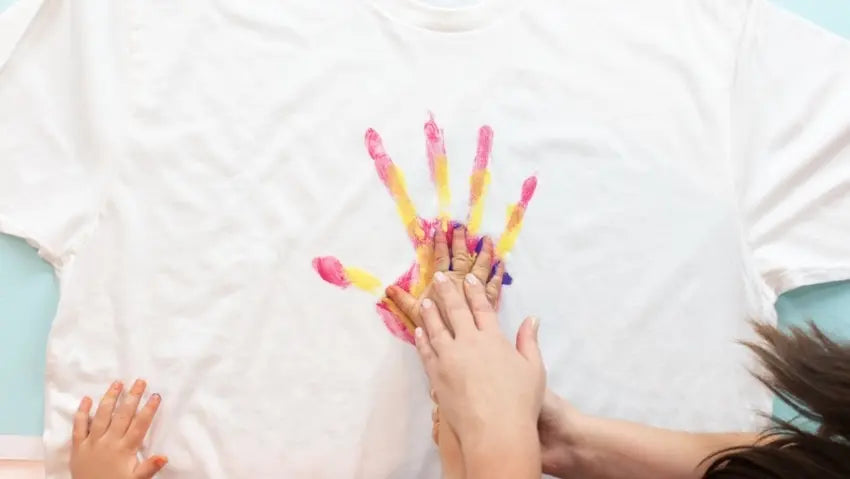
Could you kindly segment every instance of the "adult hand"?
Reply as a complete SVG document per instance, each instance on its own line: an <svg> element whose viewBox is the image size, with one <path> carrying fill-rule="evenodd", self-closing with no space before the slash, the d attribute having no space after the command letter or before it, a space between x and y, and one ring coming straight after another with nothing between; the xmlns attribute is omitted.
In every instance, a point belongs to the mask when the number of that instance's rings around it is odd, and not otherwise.
<svg viewBox="0 0 850 479"><path fill-rule="evenodd" d="M164 456L153 456L141 462L137 459L137 454L148 431L161 400L159 394L153 394L141 410L137 411L142 396L146 388L146 382L137 379L126 396L119 404L119 399L123 386L120 381L114 382L103 396L94 416L90 422L91 398L84 397L74 418L70 468L73 479L150 479L166 465L168 459Z"/></svg>
<svg viewBox="0 0 850 479"><path fill-rule="evenodd" d="M528 318L518 330L516 348L500 334L496 313L487 297L484 284L474 275L468 273L463 283L464 292L443 273L437 272L434 277L435 302L428 298L422 301L421 306L425 329L417 328L415 337L419 353L432 386L440 401L440 416L457 432L467 465L467 474L472 477L470 459L477 465L483 465L482 457L524 450L529 457L513 469L506 467L501 473L522 471L518 477L526 475L530 467L540 471L539 444L537 438L537 424L545 387L545 372L537 343L537 320Z"/></svg>

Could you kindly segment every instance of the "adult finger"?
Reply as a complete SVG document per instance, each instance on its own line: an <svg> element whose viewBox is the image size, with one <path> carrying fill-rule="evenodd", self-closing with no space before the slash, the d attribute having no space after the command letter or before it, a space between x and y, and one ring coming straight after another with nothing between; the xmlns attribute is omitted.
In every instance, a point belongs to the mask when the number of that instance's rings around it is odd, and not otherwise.
<svg viewBox="0 0 850 479"><path fill-rule="evenodd" d="M161 403L161 396L155 393L151 395L144 407L137 413L131 422L124 437L128 446L135 449L140 447L152 423L154 417Z"/></svg>
<svg viewBox="0 0 850 479"><path fill-rule="evenodd" d="M451 259L446 234L441 229L436 232L434 240L434 255L435 271L440 271L444 272L449 270L451 263Z"/></svg>
<svg viewBox="0 0 850 479"><path fill-rule="evenodd" d="M423 299L421 310L427 336L427 340L438 356L441 349L446 343L452 339L452 334L447 328L435 304L430 298Z"/></svg>
<svg viewBox="0 0 850 479"><path fill-rule="evenodd" d="M164 468L168 461L167 456L152 456L139 464L134 471L134 476L138 479L152 479L158 472Z"/></svg>
<svg viewBox="0 0 850 479"><path fill-rule="evenodd" d="M387 296L405 316L406 316L417 326L421 327L423 324L421 317L419 304L417 299L407 291L396 285L389 286L385 292Z"/></svg>
<svg viewBox="0 0 850 479"><path fill-rule="evenodd" d="M437 354L433 348L428 333L420 327L417 327L414 332L415 341L415 345L424 369L429 380L431 383L435 378L435 373Z"/></svg>
<svg viewBox="0 0 850 479"><path fill-rule="evenodd" d="M440 310L446 318L454 333L455 338L475 330L475 324L472 313L463 295L444 273L436 273L434 277L434 287L436 292L435 299Z"/></svg>
<svg viewBox="0 0 850 479"><path fill-rule="evenodd" d="M470 273L465 276L464 283L464 287L466 299L473 316L475 323L479 330L488 330L492 328L498 329L498 319L495 310L489 301L483 283L474 275Z"/></svg>
<svg viewBox="0 0 850 479"><path fill-rule="evenodd" d="M89 433L89 417L92 404L92 399L86 396L82 399L73 419L72 448L77 448L88 435Z"/></svg>
<svg viewBox="0 0 850 479"><path fill-rule="evenodd" d="M108 429L108 434L117 438L123 437L136 413L142 396L147 386L145 381L141 379L137 379L134 383L119 405Z"/></svg>
<svg viewBox="0 0 850 479"><path fill-rule="evenodd" d="M471 269L471 273L475 275L481 283L487 283L492 266L492 261L493 245L492 241L488 236L481 239L482 242L481 249L477 256Z"/></svg>
<svg viewBox="0 0 850 479"><path fill-rule="evenodd" d="M436 423L432 423L432 436L433 442L437 445L439 445L439 434L440 424L441 423L437 422Z"/></svg>
<svg viewBox="0 0 850 479"><path fill-rule="evenodd" d="M517 333L516 344L516 348L521 355L531 362L539 365L543 364L542 356L539 347L538 338L539 322L538 318L530 317L524 320Z"/></svg>
<svg viewBox="0 0 850 479"><path fill-rule="evenodd" d="M494 276L488 281L485 289L487 297L491 305L493 305L494 309L498 310L499 301L503 284L503 280L505 272L505 267L504 262L498 262Z"/></svg>
<svg viewBox="0 0 850 479"><path fill-rule="evenodd" d="M440 421L438 405L437 407L436 404L432 410L432 438L435 444L439 445L439 435Z"/></svg>
<svg viewBox="0 0 850 479"><path fill-rule="evenodd" d="M461 274L465 274L469 272L472 266L472 259L467 246L466 237L466 229L464 225L459 225L453 230L452 243L452 254L451 269Z"/></svg>
<svg viewBox="0 0 850 479"><path fill-rule="evenodd" d="M90 435L97 437L102 436L107 430L111 422L114 409L118 398L122 390L123 386L121 381L114 381L101 399L90 427Z"/></svg>

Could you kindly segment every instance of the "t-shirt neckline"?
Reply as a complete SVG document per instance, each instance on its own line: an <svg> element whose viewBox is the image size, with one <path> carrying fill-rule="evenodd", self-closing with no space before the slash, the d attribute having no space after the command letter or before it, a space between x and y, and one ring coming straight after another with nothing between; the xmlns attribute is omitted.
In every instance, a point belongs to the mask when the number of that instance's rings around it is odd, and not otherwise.
<svg viewBox="0 0 850 479"><path fill-rule="evenodd" d="M440 32L461 32L482 29L492 24L519 7L522 2L515 0L481 0L473 5L454 7L443 7L431 5L420 0L371 0L375 7L394 20L428 30Z"/></svg>

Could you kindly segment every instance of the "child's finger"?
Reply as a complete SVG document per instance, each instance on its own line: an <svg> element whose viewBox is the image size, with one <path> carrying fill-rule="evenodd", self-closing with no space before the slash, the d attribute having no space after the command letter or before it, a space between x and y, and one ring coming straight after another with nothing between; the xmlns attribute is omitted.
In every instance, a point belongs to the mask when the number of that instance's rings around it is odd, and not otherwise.
<svg viewBox="0 0 850 479"><path fill-rule="evenodd" d="M144 407L137 413L131 422L124 437L129 447L136 448L140 447L150 427L157 410L161 402L161 398L159 394L153 394L148 400Z"/></svg>
<svg viewBox="0 0 850 479"><path fill-rule="evenodd" d="M386 289L385 293L390 300L398 307L401 312L405 315L417 326L423 326L419 310L419 305L417 299L412 295L398 286L392 285Z"/></svg>
<svg viewBox="0 0 850 479"><path fill-rule="evenodd" d="M493 245L492 240L488 237L481 238L481 249L476 258L471 271L479 280L482 284L487 283L492 266L492 261Z"/></svg>
<svg viewBox="0 0 850 479"><path fill-rule="evenodd" d="M90 429L90 434L96 437L100 437L106 432L111 422L114 409L118 398L123 387L122 382L115 380L99 402L98 408L92 421Z"/></svg>
<svg viewBox="0 0 850 479"><path fill-rule="evenodd" d="M451 259L449 253L449 249L446 237L446 233L441 230L436 232L434 242L434 257L435 271L440 271L445 272L449 270L451 263Z"/></svg>
<svg viewBox="0 0 850 479"><path fill-rule="evenodd" d="M134 471L134 476L138 479L150 479L162 469L167 464L168 460L166 456L152 456L139 464Z"/></svg>
<svg viewBox="0 0 850 479"><path fill-rule="evenodd" d="M487 283L486 288L486 293L488 300L497 311L505 272L505 267L504 262L499 262L494 275Z"/></svg>
<svg viewBox="0 0 850 479"><path fill-rule="evenodd" d="M90 412L92 405L92 399L86 396L82 399L78 409L74 416L73 422L72 445L73 448L77 448L88 435L89 433L89 428Z"/></svg>
<svg viewBox="0 0 850 479"><path fill-rule="evenodd" d="M146 388L146 382L141 379L137 379L121 403L117 408L116 412L109 427L108 433L118 438L123 437L136 413L143 394Z"/></svg>
<svg viewBox="0 0 850 479"><path fill-rule="evenodd" d="M469 272L472 266L471 256L468 249L466 238L466 230L463 225L459 225L454 230L452 234L452 252L451 269L461 274L465 274Z"/></svg>

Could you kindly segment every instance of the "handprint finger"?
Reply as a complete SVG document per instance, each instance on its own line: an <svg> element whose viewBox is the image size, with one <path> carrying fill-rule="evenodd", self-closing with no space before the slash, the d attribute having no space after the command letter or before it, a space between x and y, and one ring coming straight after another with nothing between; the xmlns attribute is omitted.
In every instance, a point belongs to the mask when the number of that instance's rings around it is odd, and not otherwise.
<svg viewBox="0 0 850 479"><path fill-rule="evenodd" d="M477 150L472 172L470 176L470 186L469 209L467 219L467 227L470 235L475 235L479 230L482 221L487 188L490 181L490 174L488 168L489 159L492 146L493 130L488 126L482 126L479 130L479 134Z"/></svg>
<svg viewBox="0 0 850 479"><path fill-rule="evenodd" d="M448 168L447 159L443 137L443 133L434 120L433 115L430 115L429 121L425 123L424 128L426 140L426 149L428 158L430 175L436 189L439 209L440 230L444 232L447 231L449 222L449 208L451 200L451 194L448 181Z"/></svg>
<svg viewBox="0 0 850 479"><path fill-rule="evenodd" d="M380 178L390 193L396 204L398 213L409 237L415 246L426 240L425 233L422 223L408 194L403 173L393 162L385 150L380 136L374 129L368 129L365 136L365 142L369 154L374 161L375 167Z"/></svg>
<svg viewBox="0 0 850 479"><path fill-rule="evenodd" d="M346 267L336 258L332 256L314 258L312 263L313 267L322 278L327 282L343 288L353 286L366 292L375 293L380 290L381 284L380 280L370 273L359 268L351 267Z"/></svg>
<svg viewBox="0 0 850 479"><path fill-rule="evenodd" d="M524 216L529 202L533 196L537 185L537 177L531 176L523 182L521 198L519 202L509 207L506 226L495 248L496 257L502 259L513 247L516 241L522 226Z"/></svg>

